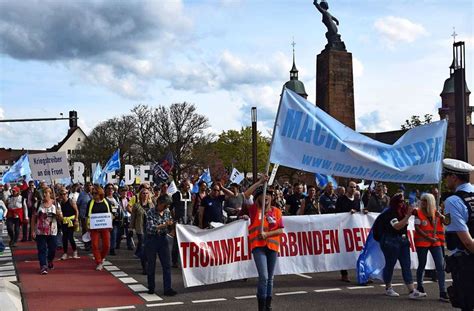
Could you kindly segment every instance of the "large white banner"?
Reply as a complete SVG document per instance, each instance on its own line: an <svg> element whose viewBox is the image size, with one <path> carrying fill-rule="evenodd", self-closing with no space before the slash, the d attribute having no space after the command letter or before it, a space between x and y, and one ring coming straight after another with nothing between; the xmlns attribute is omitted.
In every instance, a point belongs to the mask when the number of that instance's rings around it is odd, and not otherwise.
<svg viewBox="0 0 474 311"><path fill-rule="evenodd" d="M355 269L358 256L364 245L371 227L378 214L373 212L366 215L358 213L354 214L344 213L337 214L302 216L288 216L283 218L284 226L284 233L281 240L280 251L275 273L277 275L334 271L349 269ZM239 279L256 277L257 273L248 244L248 222L241 220L215 229L205 230L189 225L177 225L177 234L183 272L184 285L188 287L217 283ZM416 268L418 263L413 240L414 229L412 216L409 227L408 234L411 245L411 260L412 268ZM426 268L432 268L433 264L430 258Z"/></svg>
<svg viewBox="0 0 474 311"><path fill-rule="evenodd" d="M66 152L53 152L49 153L30 154L28 155L32 178L36 180L56 180L64 178L70 178L69 167L67 156Z"/></svg>
<svg viewBox="0 0 474 311"><path fill-rule="evenodd" d="M294 92L284 89L274 132L270 155L271 162L305 171L330 175L353 178L404 183L435 184L441 179L443 154L446 137L447 121L443 120L411 129L392 145L379 142L352 130Z"/></svg>

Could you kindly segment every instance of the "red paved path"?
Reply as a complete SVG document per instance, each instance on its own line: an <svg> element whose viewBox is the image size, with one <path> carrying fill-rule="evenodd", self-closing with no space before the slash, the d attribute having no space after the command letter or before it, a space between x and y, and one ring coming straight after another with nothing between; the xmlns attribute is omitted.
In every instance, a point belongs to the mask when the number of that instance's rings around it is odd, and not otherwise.
<svg viewBox="0 0 474 311"><path fill-rule="evenodd" d="M89 256L83 254L80 259L69 259L65 261L54 260L55 268L46 275L40 275L36 249L34 242L18 243L18 247L14 249L13 253L23 297L27 304L28 310L33 311L76 310L74 309L107 307L144 304L144 301L119 280L106 271L95 271L95 264ZM62 251L56 254L62 255Z"/></svg>

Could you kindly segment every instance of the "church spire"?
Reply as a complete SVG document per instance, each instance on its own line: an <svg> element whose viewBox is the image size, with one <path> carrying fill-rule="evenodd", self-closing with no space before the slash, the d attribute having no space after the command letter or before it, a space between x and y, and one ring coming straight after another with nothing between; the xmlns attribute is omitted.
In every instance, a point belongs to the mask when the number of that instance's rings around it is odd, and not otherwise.
<svg viewBox="0 0 474 311"><path fill-rule="evenodd" d="M293 46L293 65L291 70L290 71L290 80L298 80L298 71L295 64L295 46L296 44L293 38L293 41L291 45Z"/></svg>

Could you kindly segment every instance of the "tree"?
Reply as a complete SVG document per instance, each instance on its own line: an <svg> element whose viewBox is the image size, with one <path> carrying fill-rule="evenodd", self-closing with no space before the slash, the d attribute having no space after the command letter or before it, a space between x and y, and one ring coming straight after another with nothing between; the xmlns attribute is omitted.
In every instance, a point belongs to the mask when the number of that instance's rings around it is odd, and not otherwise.
<svg viewBox="0 0 474 311"><path fill-rule="evenodd" d="M223 162L226 167L235 167L243 173L246 174L252 171L252 131L251 127L242 127L240 131L234 130L225 131L220 134L215 144L215 149L219 157ZM259 132L257 134L257 171L263 171L268 160L269 152L269 147L270 141Z"/></svg>
<svg viewBox="0 0 474 311"><path fill-rule="evenodd" d="M206 136L204 132L209 126L207 117L201 115L196 112L196 107L192 104L185 102L183 103L177 103L173 104L168 108L164 106L159 106L154 112L154 138L156 143L160 143L164 151L172 151L176 161L173 171L173 175L175 179L179 179L182 171L187 169L193 165L192 151L195 145L201 141Z"/></svg>
<svg viewBox="0 0 474 311"><path fill-rule="evenodd" d="M157 139L155 139L155 129L154 110L152 107L140 104L136 106L131 110L134 121L135 135L135 148L137 148L137 161L143 164L151 162L155 160L155 154L161 154L162 152L158 143Z"/></svg>
<svg viewBox="0 0 474 311"><path fill-rule="evenodd" d="M133 151L132 147L135 142L135 130L133 116L125 115L118 118L116 117L105 121L96 126L81 145L79 152L74 154L73 161L80 161L84 163L87 170L92 163L100 162L105 164L116 149L120 149L121 162L123 163L126 158L128 163L133 163L137 156Z"/></svg>
<svg viewBox="0 0 474 311"><path fill-rule="evenodd" d="M406 120L404 125L403 123L401 126L402 131L403 130L407 130L418 126L431 123L433 116L434 115L429 114L425 114L424 116L424 120L422 120L421 121L420 116L416 115L411 116L411 118Z"/></svg>

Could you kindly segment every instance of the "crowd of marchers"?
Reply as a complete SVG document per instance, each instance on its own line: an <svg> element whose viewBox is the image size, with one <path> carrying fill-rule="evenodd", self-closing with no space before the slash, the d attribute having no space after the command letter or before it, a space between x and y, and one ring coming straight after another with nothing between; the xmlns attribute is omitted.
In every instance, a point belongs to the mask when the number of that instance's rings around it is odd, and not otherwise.
<svg viewBox="0 0 474 311"><path fill-rule="evenodd" d="M233 183L225 187L219 182L209 183L199 181L197 194L191 192L191 182L183 179L175 193L169 193L167 182L156 185L145 183L134 186L118 186L110 183L103 187L89 183L65 186L58 184L51 186L44 182L37 184L33 181L12 185L0 185L0 209L10 237L9 245L12 249L20 242L36 240L39 263L39 273L46 275L53 269L56 252L61 252L59 260L79 259L75 238L82 237L87 252L92 252L96 265L96 270L102 270L105 259L109 256L114 256L120 251L128 252L140 262L143 274L147 276L149 293L155 293L155 275L157 254L163 271L163 295L172 296L176 294L171 285L171 268L179 268L179 252L175 229L176 224L194 225L206 229L251 216L257 195L261 194L257 188L259 182L243 190L239 184ZM387 286L386 295L398 296L391 286L393 268L398 259L402 267L403 277L412 298L421 298L427 296L422 285L428 250L432 254L436 265L436 271L432 271L431 277L439 283L440 299L448 301L444 282L443 259L444 247L443 212L436 202L438 188L433 188L431 193L417 194L415 201L407 205L401 188L390 197L384 184L378 183L372 188L361 191L358 184L350 180L345 187L335 187L330 182L322 188L300 183L269 187L268 191L271 206L279 210L281 215L313 215L337 213L356 213L381 212L389 208L391 212L387 214L383 231L392 231L394 239L380 243L386 260L384 279ZM416 275L418 288L414 288L410 267L410 259L406 227L407 218L415 214L416 233L415 240L419 263ZM94 229L90 227L91 214L110 213L112 217L112 228ZM344 270L340 272L342 281L350 282L348 272Z"/></svg>

